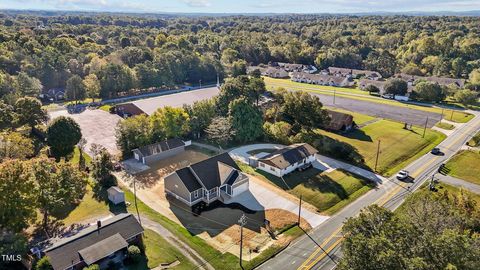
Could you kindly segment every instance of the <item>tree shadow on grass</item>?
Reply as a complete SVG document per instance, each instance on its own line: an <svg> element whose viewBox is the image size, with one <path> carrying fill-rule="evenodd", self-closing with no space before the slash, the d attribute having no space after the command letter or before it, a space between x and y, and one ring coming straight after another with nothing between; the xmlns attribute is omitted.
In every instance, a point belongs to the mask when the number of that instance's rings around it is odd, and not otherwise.
<svg viewBox="0 0 480 270"><path fill-rule="evenodd" d="M348 138L363 141L369 142L373 142L371 136L367 135L363 130L359 129L356 129L352 131L347 133L341 134L340 135L345 137Z"/></svg>

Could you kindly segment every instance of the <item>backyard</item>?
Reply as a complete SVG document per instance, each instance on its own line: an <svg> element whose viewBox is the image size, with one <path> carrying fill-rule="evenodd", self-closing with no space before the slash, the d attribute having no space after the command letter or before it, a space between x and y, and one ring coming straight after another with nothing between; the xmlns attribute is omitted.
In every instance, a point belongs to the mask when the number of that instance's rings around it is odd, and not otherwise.
<svg viewBox="0 0 480 270"><path fill-rule="evenodd" d="M320 170L312 168L302 172L294 172L289 174L282 179L260 170L257 170L243 163L238 163L242 170L248 173L257 175L259 178L272 183L291 194L298 197L302 196L302 199L315 207L320 212L325 215L331 215L338 211L364 194L375 186L369 181L349 172L339 169L329 172L323 172Z"/></svg>
<svg viewBox="0 0 480 270"><path fill-rule="evenodd" d="M447 169L449 169L449 175L480 185L480 167L477 165L480 164L480 151L476 150L463 150L458 153L447 162L446 165Z"/></svg>
<svg viewBox="0 0 480 270"><path fill-rule="evenodd" d="M349 144L356 148L358 152L364 159L365 165L374 170L378 143L380 140L380 149L377 168L377 172L383 175L388 176L392 175L413 160L428 152L442 141L446 136L439 132L427 129L424 138L422 138L423 128L413 126L411 131L404 129L404 124L386 120L381 120L346 134L338 134L322 130L317 130L317 132L330 137Z"/></svg>

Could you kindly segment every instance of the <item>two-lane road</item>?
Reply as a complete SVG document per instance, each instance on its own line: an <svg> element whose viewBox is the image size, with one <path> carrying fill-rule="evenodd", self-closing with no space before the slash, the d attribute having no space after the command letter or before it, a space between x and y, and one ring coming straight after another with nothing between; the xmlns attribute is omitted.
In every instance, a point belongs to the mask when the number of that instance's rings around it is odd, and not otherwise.
<svg viewBox="0 0 480 270"><path fill-rule="evenodd" d="M446 154L443 156L435 156L429 153L425 155L413 162L405 168L411 175L414 179L413 183L399 181L393 177L389 179L342 210L318 227L309 232L309 235L302 236L293 243L284 251L272 259L261 266L260 269L270 269L274 270L281 269L334 269L341 255L341 244L342 240L341 229L345 220L350 217L356 216L363 208L369 205L374 204L382 205L390 209L394 210L405 200L406 196L417 189L435 173L441 163L443 163L461 149L461 148L480 128L480 114L476 113L476 116L472 120L460 127L438 146Z"/></svg>

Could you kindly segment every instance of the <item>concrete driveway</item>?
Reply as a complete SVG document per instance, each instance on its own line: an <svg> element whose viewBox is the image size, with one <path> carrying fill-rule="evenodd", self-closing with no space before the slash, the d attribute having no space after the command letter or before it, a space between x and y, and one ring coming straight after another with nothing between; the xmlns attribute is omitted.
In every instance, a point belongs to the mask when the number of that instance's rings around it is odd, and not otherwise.
<svg viewBox="0 0 480 270"><path fill-rule="evenodd" d="M283 191L277 190L269 184L263 182L255 177L250 176L249 187L249 191L246 191L239 195L225 202L226 204L233 203L239 203L253 211L262 211L272 209L280 209L285 210L297 215L299 210L298 203L283 196L282 195ZM309 224L313 229L328 219L329 217L318 214L302 207L301 215Z"/></svg>
<svg viewBox="0 0 480 270"><path fill-rule="evenodd" d="M253 155L251 155L247 152L264 149L280 149L285 147L284 145L278 144L251 144L253 145L248 145L239 147L232 150L229 153L232 158L246 164L249 164L249 158Z"/></svg>
<svg viewBox="0 0 480 270"><path fill-rule="evenodd" d="M91 155L90 148L93 143L101 145L107 149L113 155L120 153L116 145L115 134L115 129L117 124L122 118L115 114L111 114L99 109L94 110L87 109L79 114L70 114L67 110L63 110L48 112L51 119L61 116L65 116L73 118L80 126L83 138L87 140L86 152Z"/></svg>

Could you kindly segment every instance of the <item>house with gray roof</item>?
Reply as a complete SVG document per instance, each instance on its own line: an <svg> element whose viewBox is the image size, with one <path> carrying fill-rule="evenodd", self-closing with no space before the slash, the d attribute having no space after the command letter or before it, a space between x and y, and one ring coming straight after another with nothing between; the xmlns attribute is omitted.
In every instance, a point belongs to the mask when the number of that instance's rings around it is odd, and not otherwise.
<svg viewBox="0 0 480 270"><path fill-rule="evenodd" d="M399 73L394 75L395 78L398 78L403 80L406 81L409 86L414 86L418 83L422 81L427 81L437 83L440 85L445 86L453 86L460 89L465 87L465 79L447 78L449 77L423 76L411 75L403 73Z"/></svg>
<svg viewBox="0 0 480 270"><path fill-rule="evenodd" d="M191 142L185 142L178 138L173 138L148 145L132 150L135 159L139 161L144 164L148 165L158 161L178 154L185 151L185 146Z"/></svg>
<svg viewBox="0 0 480 270"><path fill-rule="evenodd" d="M302 72L292 72L291 75L291 80L295 82L306 83L329 86L342 87L349 87L354 85L354 80L350 77L342 77L329 75L319 74L310 74Z"/></svg>
<svg viewBox="0 0 480 270"><path fill-rule="evenodd" d="M132 244L139 245L142 240L142 236L144 229L133 215L128 213L123 213L102 221L98 221L96 225L93 225L84 229L77 234L60 240L42 251L42 254L49 257L49 260L54 270L79 269L95 264L99 265L101 269L106 269L109 263L122 263L125 258L128 246Z"/></svg>
<svg viewBox="0 0 480 270"><path fill-rule="evenodd" d="M367 70L351 69L347 68L329 67L328 70L329 74L334 76L358 78L363 76L365 78L371 80L378 80L382 78L382 76L379 72Z"/></svg>
<svg viewBox="0 0 480 270"><path fill-rule="evenodd" d="M306 143L301 143L288 146L278 150L258 160L258 165L257 169L261 170L276 176L281 177L297 169L308 166L310 164L315 160L315 154L319 152L313 147Z"/></svg>
<svg viewBox="0 0 480 270"><path fill-rule="evenodd" d="M171 196L184 203L191 206L201 202L210 203L218 200L223 201L241 194L249 189L249 179L247 175L243 173L235 162L228 153L223 153L175 171L164 178L164 187L166 194Z"/></svg>

